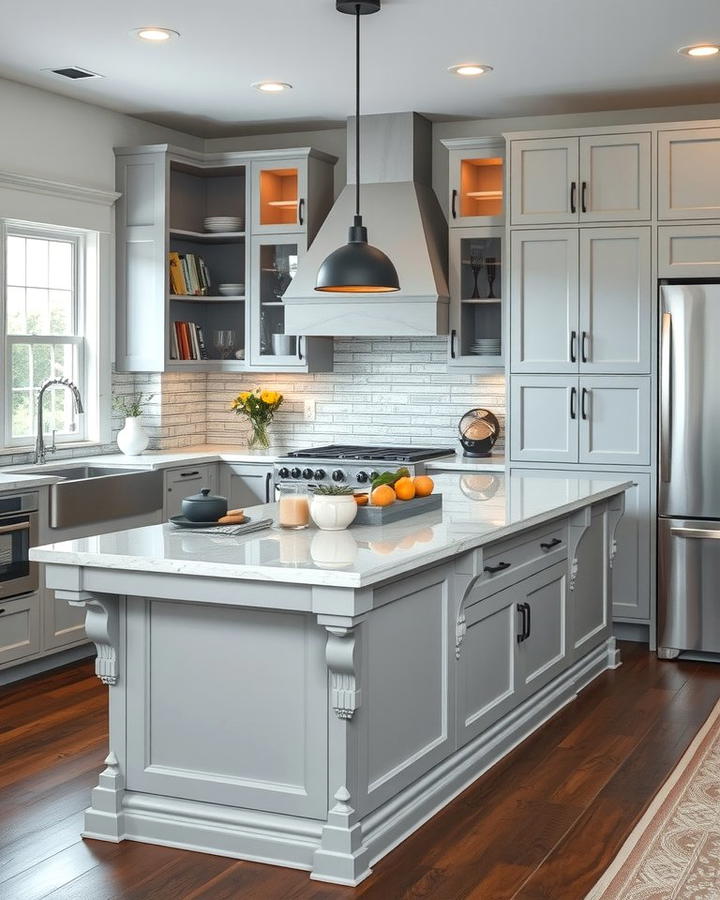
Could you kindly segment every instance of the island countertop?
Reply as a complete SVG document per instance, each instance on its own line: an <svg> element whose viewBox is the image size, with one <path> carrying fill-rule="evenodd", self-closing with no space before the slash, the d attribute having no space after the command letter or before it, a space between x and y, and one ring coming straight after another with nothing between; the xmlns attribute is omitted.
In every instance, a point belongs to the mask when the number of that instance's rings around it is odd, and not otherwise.
<svg viewBox="0 0 720 900"><path fill-rule="evenodd" d="M30 554L32 560L54 565L148 573L162 573L192 577L324 586L356 589L374 585L504 538L620 493L632 485L631 480L539 476L511 473L444 474L436 477L436 491L443 495L442 510L412 517L386 526L353 526L342 532L324 532L312 527L298 532L273 528L239 537L181 531L170 525L149 526L33 548ZM251 517L275 517L274 503L246 510Z"/></svg>

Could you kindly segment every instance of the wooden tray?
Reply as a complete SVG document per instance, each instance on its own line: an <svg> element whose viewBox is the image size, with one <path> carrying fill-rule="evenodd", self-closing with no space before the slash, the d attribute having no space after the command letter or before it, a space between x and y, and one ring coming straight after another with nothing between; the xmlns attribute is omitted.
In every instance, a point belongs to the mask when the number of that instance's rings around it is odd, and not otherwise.
<svg viewBox="0 0 720 900"><path fill-rule="evenodd" d="M398 500L388 506L383 507L375 506L366 506L358 507L357 515L353 523L355 525L382 525L398 521L410 517L442 508L442 494L434 493L428 496L406 501Z"/></svg>

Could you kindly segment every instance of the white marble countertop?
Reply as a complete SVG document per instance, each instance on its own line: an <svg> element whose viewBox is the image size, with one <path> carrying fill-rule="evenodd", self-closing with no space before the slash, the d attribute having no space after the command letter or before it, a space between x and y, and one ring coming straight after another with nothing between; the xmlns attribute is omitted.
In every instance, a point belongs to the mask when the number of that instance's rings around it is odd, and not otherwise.
<svg viewBox="0 0 720 900"><path fill-rule="evenodd" d="M501 472L506 470L506 460L504 454L494 454L488 457L476 458L466 456L457 451L453 456L440 458L426 462L425 467L428 472L439 470L445 470L471 472Z"/></svg>
<svg viewBox="0 0 720 900"><path fill-rule="evenodd" d="M8 492L13 490L33 488L55 483L60 480L59 477L40 474L25 474L9 472L4 473L0 472L0 493Z"/></svg>
<svg viewBox="0 0 720 900"><path fill-rule="evenodd" d="M169 525L150 526L34 548L30 557L37 561L62 565L190 576L357 588L381 582L519 532L623 491L633 483L626 480L534 476L530 473L517 474L485 473L438 474L435 489L443 495L443 509L382 527L354 526L343 532L322 532L313 527L302 531L267 530L241 537L182 532ZM275 504L248 509L250 517L275 516Z"/></svg>

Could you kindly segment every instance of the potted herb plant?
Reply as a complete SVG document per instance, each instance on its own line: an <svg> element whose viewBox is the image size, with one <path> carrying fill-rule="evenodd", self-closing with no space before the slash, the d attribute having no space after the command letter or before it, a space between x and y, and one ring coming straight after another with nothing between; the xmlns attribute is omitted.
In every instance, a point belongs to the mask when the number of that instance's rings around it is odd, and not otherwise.
<svg viewBox="0 0 720 900"><path fill-rule="evenodd" d="M332 485L319 485L314 491L310 506L310 513L314 522L321 530L334 531L340 531L345 529L350 525L357 515L357 503L354 497L354 492L351 487Z"/></svg>
<svg viewBox="0 0 720 900"><path fill-rule="evenodd" d="M251 430L248 440L248 449L268 449L270 442L267 429L275 413L283 402L283 395L276 391L258 387L251 391L243 391L232 401L230 409L238 415L246 416L250 422Z"/></svg>
<svg viewBox="0 0 720 900"><path fill-rule="evenodd" d="M154 394L137 393L133 395L114 395L113 400L113 409L124 417L124 426L117 435L117 443L119 448L124 454L133 456L142 454L149 444L149 437L141 423L140 419L146 407L153 398Z"/></svg>

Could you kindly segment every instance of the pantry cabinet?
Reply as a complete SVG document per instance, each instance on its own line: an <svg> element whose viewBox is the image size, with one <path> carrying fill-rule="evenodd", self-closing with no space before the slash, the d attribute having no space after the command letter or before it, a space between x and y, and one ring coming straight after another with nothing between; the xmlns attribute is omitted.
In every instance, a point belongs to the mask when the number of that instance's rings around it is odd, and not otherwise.
<svg viewBox="0 0 720 900"><path fill-rule="evenodd" d="M513 425L511 435L511 456L514 461L557 463L581 463L595 465L649 465L651 461L650 378L642 376L513 376L511 383L511 406L513 413Z"/></svg>
<svg viewBox="0 0 720 900"><path fill-rule="evenodd" d="M651 215L651 148L650 133L631 133L573 137L538 138L511 141L511 225L542 225L649 220Z"/></svg>
<svg viewBox="0 0 720 900"><path fill-rule="evenodd" d="M633 227L527 230L517 230L512 232L511 297L511 367L513 372L556 373L650 373L651 364L652 320L651 251L650 228Z"/></svg>

